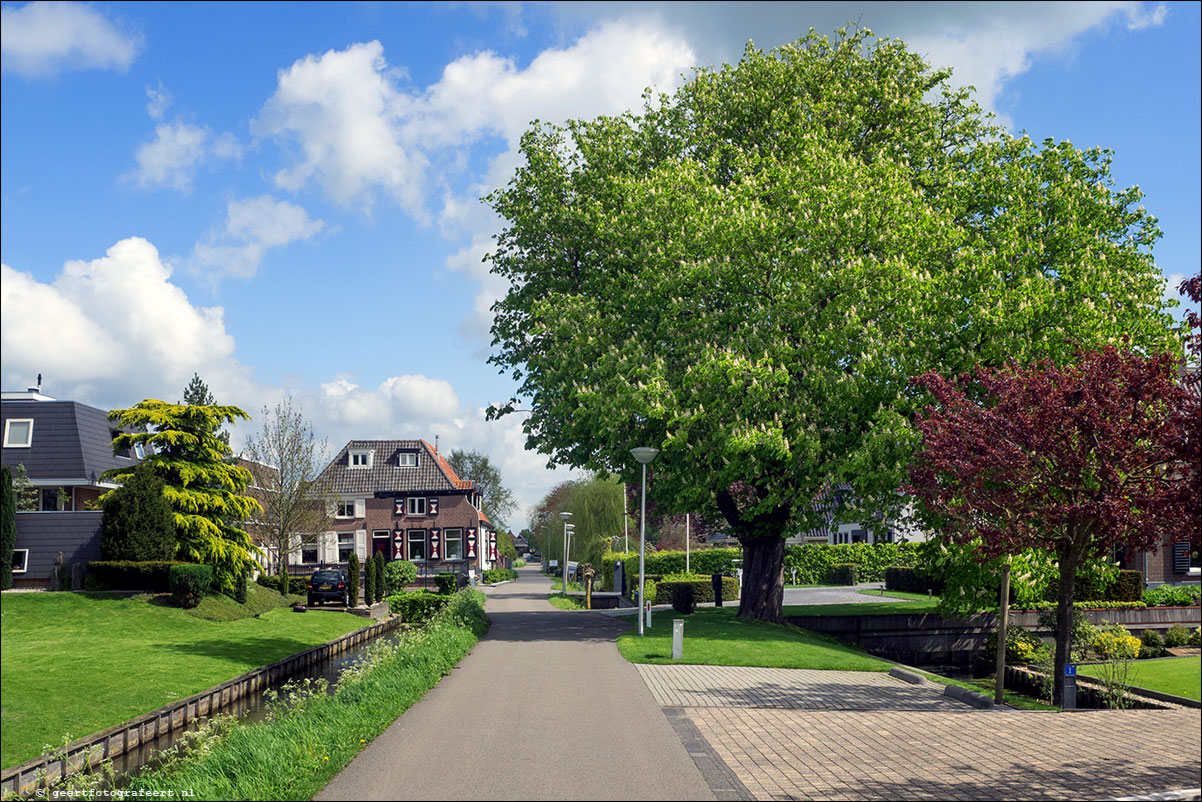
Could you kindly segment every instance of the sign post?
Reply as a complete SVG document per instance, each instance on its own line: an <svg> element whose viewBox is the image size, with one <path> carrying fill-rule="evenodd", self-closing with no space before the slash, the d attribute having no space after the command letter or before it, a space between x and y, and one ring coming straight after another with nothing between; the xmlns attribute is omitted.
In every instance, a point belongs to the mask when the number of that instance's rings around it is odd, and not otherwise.
<svg viewBox="0 0 1202 802"><path fill-rule="evenodd" d="M1077 664L1066 664L1065 670L1063 697L1063 710L1069 710L1076 709L1076 686Z"/></svg>

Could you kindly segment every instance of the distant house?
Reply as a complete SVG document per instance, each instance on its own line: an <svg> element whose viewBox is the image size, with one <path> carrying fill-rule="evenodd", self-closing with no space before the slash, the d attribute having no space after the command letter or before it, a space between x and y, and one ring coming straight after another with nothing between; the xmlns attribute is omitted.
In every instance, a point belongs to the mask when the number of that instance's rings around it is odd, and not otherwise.
<svg viewBox="0 0 1202 802"><path fill-rule="evenodd" d="M101 478L106 470L134 465L147 455L140 444L127 451L113 453L112 438L122 430L111 423L106 411L72 401L60 401L42 393L40 385L24 392L0 392L0 415L3 431L2 463L16 474L22 465L36 494L31 510L16 513L17 535L13 561L14 584L35 586L49 584L60 553L63 566L100 559L100 511L91 509L100 496L117 486Z"/></svg>
<svg viewBox="0 0 1202 802"><path fill-rule="evenodd" d="M345 564L353 552L363 559L374 553L384 553L389 560L403 559L416 563L423 577L444 571L479 573L497 562L496 531L480 509L481 493L473 480L459 478L435 448L424 440L352 440L343 447L321 474L319 482L332 495L332 528L289 557L291 572L300 573L318 565Z"/></svg>

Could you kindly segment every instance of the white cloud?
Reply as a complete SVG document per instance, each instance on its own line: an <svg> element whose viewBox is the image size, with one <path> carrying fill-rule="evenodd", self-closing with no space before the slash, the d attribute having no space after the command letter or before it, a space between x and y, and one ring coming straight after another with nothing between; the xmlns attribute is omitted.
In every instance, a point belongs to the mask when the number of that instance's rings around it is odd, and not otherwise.
<svg viewBox="0 0 1202 802"><path fill-rule="evenodd" d="M146 87L146 93L149 101L146 107L147 114L154 120L158 121L163 119L166 109L170 106L172 99L170 94L160 81L158 88Z"/></svg>
<svg viewBox="0 0 1202 802"><path fill-rule="evenodd" d="M277 186L294 191L315 180L329 196L342 205L359 201L369 208L376 193L383 190L411 214L422 218L424 157L406 148L398 139L398 122L408 112L409 99L394 86L393 73L386 67L381 44L375 40L318 56L310 55L279 72L277 89L252 124L252 133L300 147L299 159L274 175Z"/></svg>
<svg viewBox="0 0 1202 802"><path fill-rule="evenodd" d="M33 2L22 7L4 6L0 11L0 59L5 71L12 71L28 77L47 76L70 70L94 68L126 71L143 46L141 34L124 33L91 7L80 3L66 2Z"/></svg>
<svg viewBox="0 0 1202 802"><path fill-rule="evenodd" d="M230 201L227 206L227 215L223 226L210 234L206 241L196 244L194 252L197 270L209 272L215 280L224 274L242 278L251 278L257 273L264 255L269 249L283 246L298 240L307 240L324 229L324 221L311 219L305 209L297 205L265 195L261 197Z"/></svg>
<svg viewBox="0 0 1202 802"><path fill-rule="evenodd" d="M169 188L186 193L190 192L195 175L201 166L214 161L236 160L241 158L241 147L231 133L224 133L215 138L208 127L178 121L156 125L154 139L139 146L135 153L136 170L123 176L124 180L135 182L141 189ZM152 116L158 109L153 98L148 110Z"/></svg>

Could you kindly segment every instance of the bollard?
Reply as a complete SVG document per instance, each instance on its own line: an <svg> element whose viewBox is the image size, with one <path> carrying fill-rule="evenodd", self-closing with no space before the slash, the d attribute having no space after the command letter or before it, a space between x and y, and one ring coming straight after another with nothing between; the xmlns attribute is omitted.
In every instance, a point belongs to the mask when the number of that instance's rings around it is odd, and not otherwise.
<svg viewBox="0 0 1202 802"><path fill-rule="evenodd" d="M652 620L651 605L649 601L646 604L646 612L645 625L646 629L650 629L652 625Z"/></svg>
<svg viewBox="0 0 1202 802"><path fill-rule="evenodd" d="M672 659L682 659L683 635L683 631L684 623L683 619L673 619L672 649Z"/></svg>

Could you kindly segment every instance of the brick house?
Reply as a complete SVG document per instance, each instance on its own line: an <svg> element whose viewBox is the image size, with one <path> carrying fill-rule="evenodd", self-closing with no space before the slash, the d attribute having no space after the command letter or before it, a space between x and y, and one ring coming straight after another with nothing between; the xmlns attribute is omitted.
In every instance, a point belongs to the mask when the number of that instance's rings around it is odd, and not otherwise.
<svg viewBox="0 0 1202 802"><path fill-rule="evenodd" d="M16 512L17 537L13 560L14 584L21 586L49 585L60 554L64 566L100 559L100 529L102 512L92 509L98 498L117 486L101 478L106 470L137 464L146 454L141 443L128 451L114 453L111 440L121 429L112 424L106 411L72 401L60 401L42 393L40 385L23 392L0 393L0 416L3 433L2 463L15 473L22 464L36 493L35 509Z"/></svg>
<svg viewBox="0 0 1202 802"><path fill-rule="evenodd" d="M312 545L303 546L298 554L290 555L291 572L301 573L318 564L345 564L352 552L362 559L383 552L389 560L403 559L416 563L423 578L442 571L478 574L496 563L496 531L480 510L481 496L476 484L470 479L460 479L434 447L424 440L352 440L343 447L322 473L319 481L333 497L332 530L321 534Z"/></svg>

